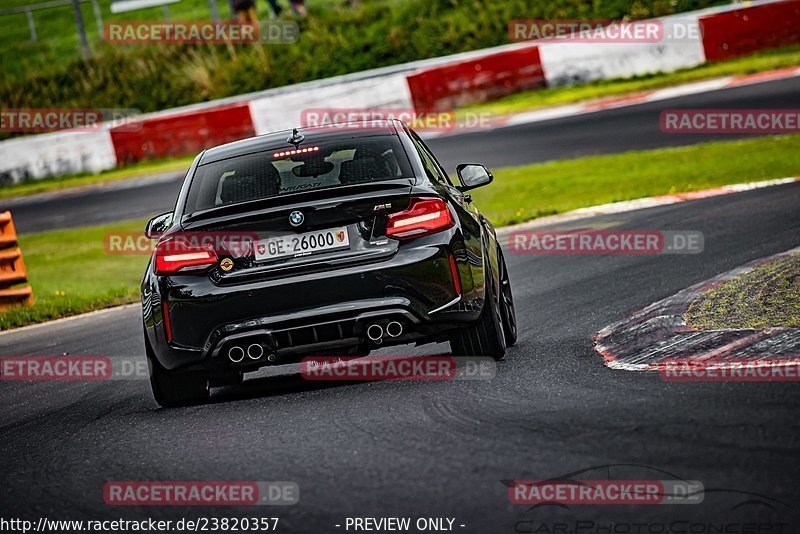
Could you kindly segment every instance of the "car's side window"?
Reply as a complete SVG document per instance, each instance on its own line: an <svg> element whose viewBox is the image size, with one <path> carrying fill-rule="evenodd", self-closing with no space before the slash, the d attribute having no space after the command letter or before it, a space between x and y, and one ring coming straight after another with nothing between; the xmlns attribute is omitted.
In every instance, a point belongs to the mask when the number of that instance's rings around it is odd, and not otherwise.
<svg viewBox="0 0 800 534"><path fill-rule="evenodd" d="M437 181L441 181L438 171L436 167L430 159L426 152L412 134L411 139L423 163L426 173L430 179Z"/></svg>
<svg viewBox="0 0 800 534"><path fill-rule="evenodd" d="M449 177L430 151L416 133L409 129L409 133L411 134L412 141L419 152L430 178L451 186L453 185L449 178Z"/></svg>
<svg viewBox="0 0 800 534"><path fill-rule="evenodd" d="M416 136L418 142L432 163L438 170L439 175L442 177L444 182L450 185L453 185L446 171L442 165L438 161L433 153L427 146L421 138L414 132L415 138Z"/></svg>

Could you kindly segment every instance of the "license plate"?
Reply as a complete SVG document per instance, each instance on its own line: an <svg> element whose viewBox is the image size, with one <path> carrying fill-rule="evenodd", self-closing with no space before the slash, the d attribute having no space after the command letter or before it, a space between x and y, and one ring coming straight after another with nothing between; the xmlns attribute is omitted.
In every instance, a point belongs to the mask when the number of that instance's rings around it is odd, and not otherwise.
<svg viewBox="0 0 800 534"><path fill-rule="evenodd" d="M320 252L349 248L349 239L347 227L335 228L298 234L293 234L257 241L255 248L255 261L263 261L286 257L295 257L308 255Z"/></svg>

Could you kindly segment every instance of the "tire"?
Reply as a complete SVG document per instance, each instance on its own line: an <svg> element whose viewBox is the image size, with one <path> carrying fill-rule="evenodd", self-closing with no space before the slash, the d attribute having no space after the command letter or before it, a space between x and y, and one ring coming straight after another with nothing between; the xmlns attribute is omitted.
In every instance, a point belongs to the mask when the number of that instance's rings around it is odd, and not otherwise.
<svg viewBox="0 0 800 534"><path fill-rule="evenodd" d="M477 322L454 333L450 339L451 347L453 355L473 357L488 356L498 361L502 360L505 356L506 344L502 317L493 287L493 279L489 271L484 305L481 315Z"/></svg>
<svg viewBox="0 0 800 534"><path fill-rule="evenodd" d="M515 345L517 341L517 325L513 297L510 280L502 251L498 246L498 254L500 273L500 306L505 335L506 347L510 347Z"/></svg>
<svg viewBox="0 0 800 534"><path fill-rule="evenodd" d="M158 404L163 407L175 407L192 405L207 402L209 398L209 378L207 373L199 371L176 373L171 373L162 368L155 358L147 339L145 338L148 365L153 396Z"/></svg>

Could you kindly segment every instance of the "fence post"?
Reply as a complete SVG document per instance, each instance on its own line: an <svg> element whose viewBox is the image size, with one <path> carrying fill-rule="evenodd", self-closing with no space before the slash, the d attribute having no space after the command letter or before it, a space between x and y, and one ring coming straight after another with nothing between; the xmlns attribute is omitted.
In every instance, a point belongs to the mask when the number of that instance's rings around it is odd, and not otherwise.
<svg viewBox="0 0 800 534"><path fill-rule="evenodd" d="M80 7L80 0L72 0L74 10L76 25L81 45L82 54L84 59L89 59L91 55L82 14Z"/></svg>
<svg viewBox="0 0 800 534"><path fill-rule="evenodd" d="M100 40L104 40L104 27L103 23L102 14L97 0L91 0L92 4L93 12L94 16L97 26Z"/></svg>
<svg viewBox="0 0 800 534"><path fill-rule="evenodd" d="M212 20L215 22L219 22L220 21L217 0L208 0L209 5L210 7Z"/></svg>
<svg viewBox="0 0 800 534"><path fill-rule="evenodd" d="M38 38L35 26L34 19L32 11L29 9L25 11L27 19L29 29L31 36L31 41L36 42Z"/></svg>

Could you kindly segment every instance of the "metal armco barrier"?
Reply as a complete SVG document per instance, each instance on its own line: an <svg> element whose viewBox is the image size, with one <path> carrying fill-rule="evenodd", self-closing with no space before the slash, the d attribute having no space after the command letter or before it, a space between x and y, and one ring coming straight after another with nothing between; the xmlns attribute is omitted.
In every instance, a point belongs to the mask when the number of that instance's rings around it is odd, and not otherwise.
<svg viewBox="0 0 800 534"><path fill-rule="evenodd" d="M23 261L21 251L18 246L17 237L12 218L11 213L7 211L0 213L0 310L19 305L32 306L34 301L32 288L28 286L17 288L11 287L27 282L27 273Z"/></svg>

